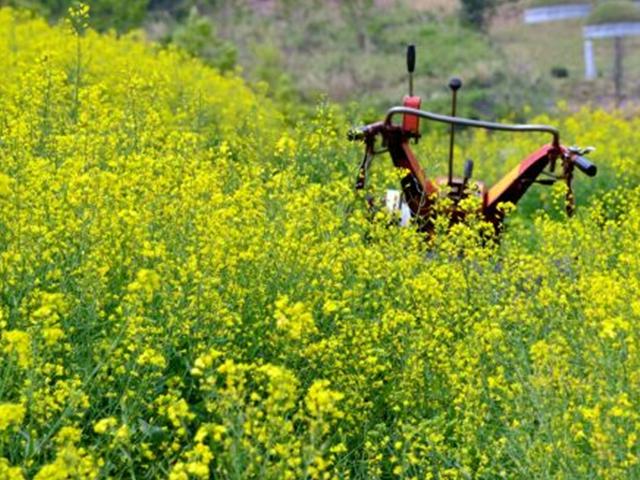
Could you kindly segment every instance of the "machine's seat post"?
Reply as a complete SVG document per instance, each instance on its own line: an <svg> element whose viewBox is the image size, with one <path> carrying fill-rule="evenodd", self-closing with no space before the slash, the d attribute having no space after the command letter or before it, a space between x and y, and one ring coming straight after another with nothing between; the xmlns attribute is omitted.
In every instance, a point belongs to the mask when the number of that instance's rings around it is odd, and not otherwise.
<svg viewBox="0 0 640 480"><path fill-rule="evenodd" d="M451 187L453 183L453 162L454 152L455 130L455 125L451 123L450 128L450 141L449 152L448 175L448 185ZM462 87L462 82L459 78L455 77L449 81L449 87L452 92L452 110L451 117L456 117L457 109L457 94L458 90Z"/></svg>

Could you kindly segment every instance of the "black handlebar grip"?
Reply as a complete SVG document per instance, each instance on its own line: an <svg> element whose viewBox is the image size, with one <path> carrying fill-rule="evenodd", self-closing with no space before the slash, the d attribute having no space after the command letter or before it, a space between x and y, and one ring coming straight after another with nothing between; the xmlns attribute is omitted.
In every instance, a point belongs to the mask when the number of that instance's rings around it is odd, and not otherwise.
<svg viewBox="0 0 640 480"><path fill-rule="evenodd" d="M455 91L459 90L462 86L462 81L459 77L454 77L450 79L449 86L450 89Z"/></svg>
<svg viewBox="0 0 640 480"><path fill-rule="evenodd" d="M583 157L578 155L577 155L572 159L576 167L585 174L590 177L594 177L597 173L597 166Z"/></svg>
<svg viewBox="0 0 640 480"><path fill-rule="evenodd" d="M407 50L406 61L407 59L407 69L409 73L413 73L415 69L416 55L415 45L408 45Z"/></svg>

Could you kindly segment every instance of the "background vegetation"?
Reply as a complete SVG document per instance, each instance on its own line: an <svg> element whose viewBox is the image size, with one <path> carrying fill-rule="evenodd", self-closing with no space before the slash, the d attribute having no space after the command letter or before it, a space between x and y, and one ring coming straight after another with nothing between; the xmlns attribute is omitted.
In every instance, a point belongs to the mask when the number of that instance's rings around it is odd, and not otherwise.
<svg viewBox="0 0 640 480"><path fill-rule="evenodd" d="M173 43L224 72L239 68L247 80L281 103L287 102L303 108L312 107L324 96L342 103L353 102L353 108L360 112L376 112L401 98L406 91L406 77L404 71L404 49L408 43L418 44L418 88L435 110L448 108L447 80L453 74L462 76L466 84L463 111L497 117L523 112L524 105L538 107L552 104L548 82L540 77L523 75L511 69L507 58L485 32L490 16L499 1L464 2L458 15L447 1L433 8L417 8L409 2L393 2L382 7L369 0L330 3L313 0L298 2L279 0L261 2L248 0L234 1L169 2L155 1L115 2L111 0L92 1L91 26L100 30L113 29L121 33L137 27L146 29L151 37L164 43ZM56 22L73 1L39 2L28 3L14 1L10 3L31 7Z"/></svg>
<svg viewBox="0 0 640 480"><path fill-rule="evenodd" d="M286 115L295 122L301 110L306 114L325 96L370 119L399 100L406 91L404 52L407 42L418 45L417 90L431 109L441 111L449 110L446 83L451 76L458 75L465 81L461 109L466 115L525 120L529 114L553 110L559 99L566 100L574 110L586 102L609 108L616 102L613 85L613 41L604 40L595 43L599 72L596 81L583 81L582 21L570 21L523 26L522 11L531 2L510 0L368 0L324 2L316 0L138 0L131 2L97 0L92 3L91 26L101 31L112 29L121 34L136 29L144 29L148 37L164 44L175 44L223 72L239 73L253 86L281 104L290 104ZM57 23L74 0L2 0L0 2L32 9ZM624 61L625 77L623 106L632 111L640 92L640 61L628 54ZM640 46L640 39L626 38L625 49L629 52Z"/></svg>

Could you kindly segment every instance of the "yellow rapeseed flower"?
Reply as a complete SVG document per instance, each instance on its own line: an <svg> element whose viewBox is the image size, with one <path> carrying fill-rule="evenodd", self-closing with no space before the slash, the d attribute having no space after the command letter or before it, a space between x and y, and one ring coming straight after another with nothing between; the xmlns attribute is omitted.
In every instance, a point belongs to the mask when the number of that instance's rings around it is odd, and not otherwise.
<svg viewBox="0 0 640 480"><path fill-rule="evenodd" d="M0 403L0 432L12 427L20 426L23 421L26 411L24 405L15 403Z"/></svg>
<svg viewBox="0 0 640 480"><path fill-rule="evenodd" d="M276 320L276 326L282 333L295 340L299 340L307 336L312 335L317 331L313 316L307 309L302 302L298 302L291 304L287 296L282 296L275 302L276 310L274 315Z"/></svg>
<svg viewBox="0 0 640 480"><path fill-rule="evenodd" d="M27 332L19 330L10 330L2 333L2 342L4 351L10 354L16 354L18 365L23 368L28 368L31 363L31 338Z"/></svg>

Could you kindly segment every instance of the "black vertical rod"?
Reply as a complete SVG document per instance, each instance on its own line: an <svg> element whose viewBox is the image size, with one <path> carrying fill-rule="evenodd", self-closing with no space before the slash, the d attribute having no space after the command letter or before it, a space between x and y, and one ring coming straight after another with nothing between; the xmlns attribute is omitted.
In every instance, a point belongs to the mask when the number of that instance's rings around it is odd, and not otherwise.
<svg viewBox="0 0 640 480"><path fill-rule="evenodd" d="M413 96L414 87L413 86L414 82L413 81L413 73L409 73L409 96Z"/></svg>
<svg viewBox="0 0 640 480"><path fill-rule="evenodd" d="M409 96L413 96L413 90L414 92L413 83L413 74L415 69L416 53L414 45L408 45L407 50L407 54L406 58L407 62L407 68L409 76Z"/></svg>
<svg viewBox="0 0 640 480"><path fill-rule="evenodd" d="M450 124L450 137L449 154L448 177L448 185L452 187L453 181L453 166L454 148L455 132L455 128L454 124ZM452 91L452 110L451 117L455 117L457 110L457 91L461 88L462 84L461 79L453 77L449 83L449 87Z"/></svg>

